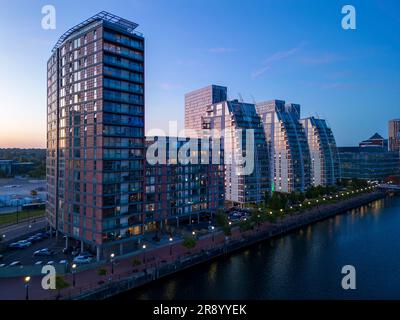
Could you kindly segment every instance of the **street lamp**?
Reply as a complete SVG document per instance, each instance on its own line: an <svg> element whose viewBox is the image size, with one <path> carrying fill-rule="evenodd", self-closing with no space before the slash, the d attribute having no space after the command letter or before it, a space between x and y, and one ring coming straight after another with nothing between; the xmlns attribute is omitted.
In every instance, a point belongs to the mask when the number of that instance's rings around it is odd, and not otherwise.
<svg viewBox="0 0 400 320"><path fill-rule="evenodd" d="M111 274L114 274L114 260L115 254L113 253L110 254L111 268Z"/></svg>
<svg viewBox="0 0 400 320"><path fill-rule="evenodd" d="M29 300L29 283L31 279L30 276L26 276L24 279L25 286L26 290L26 300Z"/></svg>
<svg viewBox="0 0 400 320"><path fill-rule="evenodd" d="M170 246L170 255L172 255L172 246L173 238L171 237L169 238Z"/></svg>
<svg viewBox="0 0 400 320"><path fill-rule="evenodd" d="M145 263L146 259L146 254L145 256L146 252L145 249L146 251L146 244L144 244L142 245L143 253L143 263Z"/></svg>
<svg viewBox="0 0 400 320"><path fill-rule="evenodd" d="M195 233L197 232L193 231L192 232L193 237L197 234Z"/></svg>
<svg viewBox="0 0 400 320"><path fill-rule="evenodd" d="M214 226L211 227L212 233L212 240L214 243L215 239L214 233L215 227Z"/></svg>
<svg viewBox="0 0 400 320"><path fill-rule="evenodd" d="M77 266L74 262L74 264L72 264L72 273L73 287L75 287L76 282L75 275Z"/></svg>

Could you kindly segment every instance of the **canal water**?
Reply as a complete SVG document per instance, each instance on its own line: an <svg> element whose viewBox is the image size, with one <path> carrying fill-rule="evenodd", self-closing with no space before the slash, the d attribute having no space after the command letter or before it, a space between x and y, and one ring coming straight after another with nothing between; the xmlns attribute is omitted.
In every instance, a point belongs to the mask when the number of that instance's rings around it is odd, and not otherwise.
<svg viewBox="0 0 400 320"><path fill-rule="evenodd" d="M315 224L279 238L261 243L226 257L184 271L146 286L118 295L114 299L130 300L139 299L308 299L400 299L400 197L387 197L346 213ZM356 270L356 290L343 290L341 286L342 277L341 270L344 265L353 265Z"/></svg>

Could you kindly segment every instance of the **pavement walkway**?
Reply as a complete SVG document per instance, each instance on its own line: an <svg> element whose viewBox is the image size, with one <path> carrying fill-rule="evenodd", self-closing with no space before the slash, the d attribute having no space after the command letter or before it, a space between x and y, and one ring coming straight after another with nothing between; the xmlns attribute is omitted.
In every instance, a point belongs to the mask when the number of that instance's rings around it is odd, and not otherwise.
<svg viewBox="0 0 400 320"><path fill-rule="evenodd" d="M79 268L75 276L75 287L72 287L73 279L73 274L68 274L63 277L72 286L61 292L62 298L69 298L95 288L99 286L99 281L117 281L145 271L151 268L172 262L216 247L223 246L226 240L222 231L218 231L200 237L197 241L196 247L192 249L185 248L182 244L182 240L176 240L170 244L161 245L150 249L148 248L128 257L122 257L114 263L114 272L111 276L111 263L107 262L101 267L107 270L107 276L99 276L96 269L86 270L79 273ZM339 209L347 204L349 204L367 200L368 195L364 194L351 199L348 199L336 204L322 204L311 208L303 212L291 215L287 215L284 219L280 219L275 223L264 222L250 230L242 232L239 227L233 227L231 236L229 237L230 241L244 239L253 236L261 235L263 232L282 230L295 223L312 221L310 220L314 219L328 208L335 208ZM0 300L6 300L25 299L26 289L22 278L0 278ZM29 298L37 300L56 299L58 295L57 290L43 290L41 286L42 277L36 276L31 279L29 287ZM134 261L140 261L140 265L134 265Z"/></svg>

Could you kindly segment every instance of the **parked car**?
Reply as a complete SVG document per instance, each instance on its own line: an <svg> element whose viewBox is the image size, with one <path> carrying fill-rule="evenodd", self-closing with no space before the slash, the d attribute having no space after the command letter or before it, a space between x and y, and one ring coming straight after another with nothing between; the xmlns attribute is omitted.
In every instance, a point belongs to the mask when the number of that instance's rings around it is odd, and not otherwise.
<svg viewBox="0 0 400 320"><path fill-rule="evenodd" d="M55 236L56 232L55 231L49 232L51 231L46 231L45 234L46 235L48 236L46 237Z"/></svg>
<svg viewBox="0 0 400 320"><path fill-rule="evenodd" d="M67 246L69 247L63 248L62 252L65 254L71 254L75 251L77 251L77 249L72 246Z"/></svg>
<svg viewBox="0 0 400 320"><path fill-rule="evenodd" d="M33 243L34 243L38 242L42 240L41 238L34 236L32 236L26 239L26 241Z"/></svg>
<svg viewBox="0 0 400 320"><path fill-rule="evenodd" d="M33 256L50 256L54 255L54 251L51 250L47 248L43 248L43 249L38 250L34 252Z"/></svg>
<svg viewBox="0 0 400 320"><path fill-rule="evenodd" d="M42 265L43 263L43 261L39 261L35 262L35 265Z"/></svg>
<svg viewBox="0 0 400 320"><path fill-rule="evenodd" d="M28 247L32 245L32 243L28 241L24 240L19 241L14 243L10 243L12 244L8 245L8 248L13 249L23 249Z"/></svg>
<svg viewBox="0 0 400 320"><path fill-rule="evenodd" d="M42 233L38 233L32 236L39 241L44 239L46 238L44 234Z"/></svg>
<svg viewBox="0 0 400 320"><path fill-rule="evenodd" d="M45 264L48 265L52 265L56 262L53 261L49 261Z"/></svg>
<svg viewBox="0 0 400 320"><path fill-rule="evenodd" d="M73 261L74 263L79 264L88 264L92 262L92 257L89 256L79 255L77 256L73 259Z"/></svg>
<svg viewBox="0 0 400 320"><path fill-rule="evenodd" d="M22 266L22 263L19 261L15 261L9 264L10 267L18 266Z"/></svg>
<svg viewBox="0 0 400 320"><path fill-rule="evenodd" d="M36 234L39 235L43 238L41 239L47 239L51 236L50 235L48 232L43 232L41 233Z"/></svg>
<svg viewBox="0 0 400 320"><path fill-rule="evenodd" d="M60 259L59 264L62 264L67 265L68 263L68 261L66 260L61 260Z"/></svg>

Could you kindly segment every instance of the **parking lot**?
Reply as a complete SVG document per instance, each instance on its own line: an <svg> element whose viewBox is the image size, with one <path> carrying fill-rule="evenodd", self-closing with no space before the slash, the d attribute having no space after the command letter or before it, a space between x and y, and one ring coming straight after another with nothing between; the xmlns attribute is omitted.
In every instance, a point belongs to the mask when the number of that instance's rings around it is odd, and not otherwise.
<svg viewBox="0 0 400 320"><path fill-rule="evenodd" d="M46 264L50 261L57 263L61 260L65 260L72 261L72 256L68 256L61 252L64 247L64 242L62 239L57 241L54 237L51 239L44 239L40 241L34 243L30 246L26 248L14 249L7 249L0 254L3 256L0 262L0 265L4 264L7 266L13 262L19 261L23 266L34 265L36 262L41 261ZM50 256L33 256L34 252L43 248L47 248L55 252Z"/></svg>

